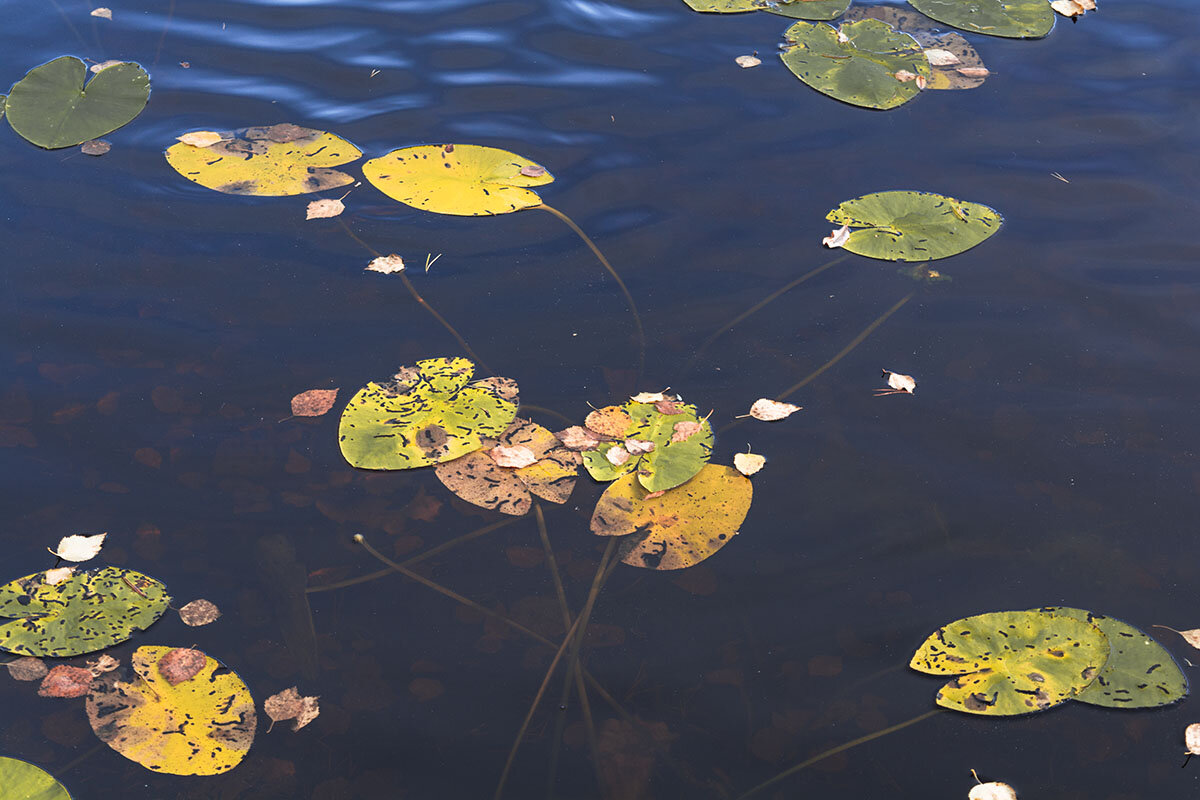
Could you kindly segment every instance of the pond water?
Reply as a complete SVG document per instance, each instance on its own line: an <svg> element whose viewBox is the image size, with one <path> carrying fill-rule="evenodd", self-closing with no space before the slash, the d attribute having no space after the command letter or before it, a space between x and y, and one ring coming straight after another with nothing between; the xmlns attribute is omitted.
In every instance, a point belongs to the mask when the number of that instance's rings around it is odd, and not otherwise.
<svg viewBox="0 0 1200 800"><path fill-rule="evenodd" d="M152 100L102 158L35 148L2 126L0 184L6 256L0 275L0 557L6 580L53 566L44 549L68 533L109 531L102 559L162 578L179 604L205 596L225 611L214 626L186 629L173 614L110 653L125 660L137 644L195 645L239 672L259 700L291 685L321 698L321 717L299 733L264 723L244 764L219 778L156 775L96 742L79 701L37 698L33 685L0 678L0 753L29 760L60 777L76 798L488 798L555 651L401 575L330 589L381 566L351 540L356 533L390 556L410 558L501 518L456 501L427 470L373 474L349 468L337 448L337 415L287 420L290 396L306 389L342 387L341 397L420 358L464 353L393 276L362 272L372 249L404 255L413 284L495 373L516 379L535 419L555 429L636 391L671 388L727 426L758 397L774 397L826 363L890 308L912 296L861 343L790 398L805 409L782 423L744 421L717 436L714 464L750 447L769 458L741 533L705 564L678 574L618 567L598 596L581 659L615 703L588 692L602 758L593 766L582 707L556 673L531 721L507 782L505 797L733 798L808 756L928 712L940 682L904 666L924 636L949 620L987 611L1067 604L1150 625L1194 626L1200 372L1200 245L1197 212L1200 15L1189 1L1113 2L1035 42L969 36L993 74L978 90L928 93L889 113L850 107L807 88L774 57L788 20L771 14L700 15L677 0L351 0L122 2L105 21L78 0L5 3L0 45L3 85L59 55L137 60L152 74ZM1160 711L1120 713L1074 703L1018 720L942 714L825 760L762 793L762 797L966 797L973 769L1035 798L1187 797L1200 771L1180 768L1190 700ZM406 144L460 142L506 148L547 166L557 178L539 194L592 235L637 299L647 338L644 376L632 321L617 286L562 221L538 210L478 219L427 214L395 203L364 182L339 220L304 221L305 198L230 197L186 182L161 157L178 133L279 123L333 130L373 157ZM822 249L826 212L844 200L884 189L923 189L988 204L1006 216L998 236L937 266L952 281L918 283L889 263ZM421 561L419 573L558 642L565 627L533 517L519 519ZM566 506L546 506L547 530L573 612L582 607L605 544L587 526L603 487L584 476ZM836 258L838 262L731 329L688 362L715 330L792 280ZM883 367L916 376L916 394L874 398ZM758 51L763 66L739 70L733 58ZM1157 628L1181 663L1191 650Z"/></svg>

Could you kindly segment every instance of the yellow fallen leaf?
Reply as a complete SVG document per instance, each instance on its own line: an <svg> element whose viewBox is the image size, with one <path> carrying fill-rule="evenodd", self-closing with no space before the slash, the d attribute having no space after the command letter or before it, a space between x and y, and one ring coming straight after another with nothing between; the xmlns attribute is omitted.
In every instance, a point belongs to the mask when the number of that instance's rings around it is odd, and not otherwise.
<svg viewBox="0 0 1200 800"><path fill-rule="evenodd" d="M99 552L108 533L101 534L88 536L78 535L67 536L61 539L56 550L50 550L51 553L64 560L75 562L87 561L95 557Z"/></svg>
<svg viewBox="0 0 1200 800"><path fill-rule="evenodd" d="M1155 625L1152 627L1159 627L1173 632L1178 634L1190 645L1194 648L1200 649L1200 629L1177 630L1168 626L1162 625Z"/></svg>
<svg viewBox="0 0 1200 800"><path fill-rule="evenodd" d="M753 403L749 412L749 416L762 421L775 421L784 419L802 408L793 404L775 401L767 398L760 398Z"/></svg>
<svg viewBox="0 0 1200 800"><path fill-rule="evenodd" d="M844 225L839 229L832 231L830 235L822 239L822 244L831 249L843 247L849 237L850 233L848 225Z"/></svg>
<svg viewBox="0 0 1200 800"><path fill-rule="evenodd" d="M47 570L44 574L44 579L46 584L52 586L57 585L67 580L74 574L76 567L72 566L68 566Z"/></svg>
<svg viewBox="0 0 1200 800"><path fill-rule="evenodd" d="M758 66L762 63L760 59L752 55L744 55L736 57L735 62L744 69Z"/></svg>
<svg viewBox="0 0 1200 800"><path fill-rule="evenodd" d="M509 446L497 445L487 452L499 467L521 468L529 466L537 462L537 456L531 448L523 445L515 445Z"/></svg>
<svg viewBox="0 0 1200 800"><path fill-rule="evenodd" d="M734 457L734 466L739 472L748 477L755 474L762 469L766 461L765 457L757 454L747 453L737 453Z"/></svg>
<svg viewBox="0 0 1200 800"><path fill-rule="evenodd" d="M339 216L345 209L344 203L339 199L319 199L309 203L307 207L306 220L329 218Z"/></svg>
<svg viewBox="0 0 1200 800"><path fill-rule="evenodd" d="M112 20L112 12L109 8L103 7L97 7L90 12L91 16Z"/></svg>
<svg viewBox="0 0 1200 800"><path fill-rule="evenodd" d="M367 271L373 271L385 274L390 274L403 271L405 268L404 260L398 255L393 254L386 256L380 256L372 260L365 269Z"/></svg>
<svg viewBox="0 0 1200 800"><path fill-rule="evenodd" d="M209 147L221 141L223 137L219 133L211 131L194 131L175 137L182 143L197 147Z"/></svg>

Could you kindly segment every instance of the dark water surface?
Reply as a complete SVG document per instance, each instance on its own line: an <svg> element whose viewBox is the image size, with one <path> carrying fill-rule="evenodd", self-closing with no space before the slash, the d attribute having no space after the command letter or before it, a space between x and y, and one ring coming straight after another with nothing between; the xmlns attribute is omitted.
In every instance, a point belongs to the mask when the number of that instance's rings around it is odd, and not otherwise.
<svg viewBox="0 0 1200 800"><path fill-rule="evenodd" d="M488 798L553 652L399 576L309 595L315 638L309 634L304 590L379 569L350 539L357 532L388 553L412 556L496 519L453 500L428 470L374 475L349 469L337 449L337 416L283 422L291 395L314 386L352 390L415 359L460 351L396 280L361 271L370 255L334 221L304 222L305 198L239 198L205 190L178 177L160 153L181 131L291 122L340 133L372 157L403 145L449 141L505 147L548 166L557 178L540 193L593 235L638 299L649 339L646 376L637 386L634 331L618 289L563 223L537 210L478 220L418 213L363 185L348 196L344 221L369 246L422 265L428 252L442 259L410 278L496 372L520 381L522 400L575 419L632 391L672 387L725 424L757 397L776 395L827 361L884 311L915 292L870 338L792 398L806 409L783 424L743 423L718 437L716 462L750 445L769 458L742 533L706 564L680 575L619 568L598 597L585 664L636 723L591 694L603 755L598 782L575 697L560 711L556 676L521 748L505 797L543 797L562 717L556 798L731 798L811 754L927 712L939 682L904 669L911 652L938 624L983 611L1068 603L1147 625L1196 626L1200 251L1197 212L1200 15L1190 2L1117 2L1036 42L971 37L993 75L973 92L929 92L891 113L844 106L803 86L773 55L788 20L770 15L699 16L677 0L222 2L128 0L100 21L78 0L0 2L0 84L60 54L138 60L152 73L152 101L102 158L36 149L0 125L0 189L5 255L0 275L0 556L5 580L51 566L45 548L67 533L110 531L105 559L161 577L179 603L206 596L226 611L217 625L188 630L172 614L113 653L124 658L138 644L196 645L240 672L259 699L294 684L321 697L322 717L300 733L263 727L246 762L225 777L185 778L153 774L96 742L78 701L38 699L31 685L0 678L0 751L43 765L80 798ZM1178 769L1192 700L1162 711L1117 713L1073 703L1018 721L944 714L825 761L779 785L775 797L966 797L972 768L1033 798L1191 797L1200 771ZM1007 217L1004 230L980 247L937 266L954 281L916 284L891 265L852 255L733 329L685 371L697 346L725 321L836 254L820 248L826 210L861 193L894 188L926 189L992 205ZM533 519L522 519L424 562L424 574L557 640L564 631ZM586 524L601 487L584 477L568 505L546 512L572 609L581 607L603 546ZM882 367L916 375L916 396L873 398ZM743 71L732 60L757 49L764 65Z"/></svg>

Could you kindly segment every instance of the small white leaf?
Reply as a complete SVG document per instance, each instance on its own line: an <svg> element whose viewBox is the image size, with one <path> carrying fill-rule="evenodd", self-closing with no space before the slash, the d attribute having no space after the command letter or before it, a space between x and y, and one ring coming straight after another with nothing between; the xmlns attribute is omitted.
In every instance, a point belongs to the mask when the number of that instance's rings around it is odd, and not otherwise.
<svg viewBox="0 0 1200 800"><path fill-rule="evenodd" d="M744 69L758 66L762 63L760 59L755 56L749 55L744 55L736 57L735 62Z"/></svg>
<svg viewBox="0 0 1200 800"><path fill-rule="evenodd" d="M72 566L67 566L47 570L44 574L45 583L52 586L57 585L67 580L74 574L76 567Z"/></svg>
<svg viewBox="0 0 1200 800"><path fill-rule="evenodd" d="M946 66L961 63L961 59L951 51L938 48L932 48L924 51L929 63L934 66Z"/></svg>
<svg viewBox="0 0 1200 800"><path fill-rule="evenodd" d="M753 403L748 414L755 419L763 421L775 421L783 419L803 408L792 404L780 402L765 398L760 398Z"/></svg>
<svg viewBox="0 0 1200 800"><path fill-rule="evenodd" d="M625 448L620 445L616 445L608 450L605 454L608 461L615 466L620 466L629 460L630 454Z"/></svg>
<svg viewBox="0 0 1200 800"><path fill-rule="evenodd" d="M844 225L840 228L831 232L830 236L823 238L822 244L831 249L843 247L848 240L850 233L848 225Z"/></svg>
<svg viewBox="0 0 1200 800"><path fill-rule="evenodd" d="M734 465L737 470L747 477L753 475L762 469L766 461L765 457L757 454L747 453L737 453L734 457Z"/></svg>
<svg viewBox="0 0 1200 800"><path fill-rule="evenodd" d="M63 560L75 562L87 561L95 557L101 549L107 533L89 536L77 535L68 536L61 539L56 550L49 551Z"/></svg>
<svg viewBox="0 0 1200 800"><path fill-rule="evenodd" d="M1014 789L1009 784L998 782L990 782L976 785L969 791L969 800L1017 800L1017 796Z"/></svg>
<svg viewBox="0 0 1200 800"><path fill-rule="evenodd" d="M197 147L208 147L222 141L222 136L218 133L211 131L194 131L175 137L182 143Z"/></svg>
<svg viewBox="0 0 1200 800"><path fill-rule="evenodd" d="M1185 730L1185 744L1187 753L1195 755L1200 755L1200 723L1192 723L1187 726Z"/></svg>
<svg viewBox="0 0 1200 800"><path fill-rule="evenodd" d="M499 467L522 468L536 463L537 459L535 454L529 447L522 445L507 446L503 445L497 445L487 452Z"/></svg>
<svg viewBox="0 0 1200 800"><path fill-rule="evenodd" d="M365 269L367 271L373 271L385 274L390 274L403 271L405 267L403 259L399 255L391 254L392 255L378 257L372 260Z"/></svg>
<svg viewBox="0 0 1200 800"><path fill-rule="evenodd" d="M90 14L91 16L98 17L110 20L112 19L112 12L109 8L103 7L99 7L92 10Z"/></svg>
<svg viewBox="0 0 1200 800"><path fill-rule="evenodd" d="M345 209L344 203L339 199L319 199L309 203L307 207L306 220L336 217L343 213Z"/></svg>

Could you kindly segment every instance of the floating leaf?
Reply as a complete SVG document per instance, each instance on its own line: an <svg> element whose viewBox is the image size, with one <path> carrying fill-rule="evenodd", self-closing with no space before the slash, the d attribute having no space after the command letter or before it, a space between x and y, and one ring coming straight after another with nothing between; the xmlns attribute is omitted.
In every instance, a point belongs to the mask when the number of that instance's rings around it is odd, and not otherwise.
<svg viewBox="0 0 1200 800"><path fill-rule="evenodd" d="M766 461L765 457L757 454L749 453L737 453L734 457L734 466L740 473L748 477L754 475L762 469Z"/></svg>
<svg viewBox="0 0 1200 800"><path fill-rule="evenodd" d="M89 670L67 665L57 665L44 677L38 690L38 695L43 697L66 698L80 697L87 694L94 676Z"/></svg>
<svg viewBox="0 0 1200 800"><path fill-rule="evenodd" d="M1000 782L989 782L987 783L980 783L971 789L968 796L968 800L1018 800L1014 789L1010 785Z"/></svg>
<svg viewBox="0 0 1200 800"><path fill-rule="evenodd" d="M700 563L718 551L737 533L750 507L753 491L751 481L730 467L708 464L697 475L681 486L653 497L640 485L633 474L626 474L608 487L598 502L591 521L591 532L603 536L625 536L620 549L622 561L628 565L663 570L682 569Z"/></svg>
<svg viewBox="0 0 1200 800"><path fill-rule="evenodd" d="M185 144L197 147L209 147L223 140L222 134L212 131L196 131L177 136L177 140Z"/></svg>
<svg viewBox="0 0 1200 800"><path fill-rule="evenodd" d="M1200 755L1200 723L1192 723L1187 726L1185 730L1185 742L1186 752L1193 755Z"/></svg>
<svg viewBox="0 0 1200 800"><path fill-rule="evenodd" d="M332 198L326 198L313 201L308 204L306 211L306 220L329 218L338 216L344 212L345 208L344 204L340 199Z"/></svg>
<svg viewBox="0 0 1200 800"><path fill-rule="evenodd" d="M482 448L485 438L496 438L507 429L517 413L515 383L499 384L492 379L470 382L475 367L469 360L461 358L436 358L420 361L413 367L403 367L390 382L370 383L351 399L342 414L339 429L339 440L343 455L352 466L367 469L409 469L448 461Z"/></svg>
<svg viewBox="0 0 1200 800"><path fill-rule="evenodd" d="M912 376L889 371L884 369L881 376L887 379L888 389L884 390L878 390L877 394L884 394L905 393L912 394L915 392L916 382Z"/></svg>
<svg viewBox="0 0 1200 800"><path fill-rule="evenodd" d="M104 18L105 19L112 20L112 11L106 7L97 7L90 12L91 16Z"/></svg>
<svg viewBox="0 0 1200 800"><path fill-rule="evenodd" d="M1078 696L1094 680L1108 658L1109 642L1098 626L1069 616L1031 611L1007 611L977 615L953 622L928 637L911 659L910 667L924 673L955 676L937 694L937 705L974 714L1005 716L1039 712Z"/></svg>
<svg viewBox="0 0 1200 800"><path fill-rule="evenodd" d="M585 419L585 427L591 431L610 437L621 438L632 423L632 418L628 412L620 406L607 406L590 412ZM648 402L652 403L657 401L647 401L633 400L630 402Z"/></svg>
<svg viewBox="0 0 1200 800"><path fill-rule="evenodd" d="M1051 8L1056 12L1067 17L1072 18L1083 15L1087 10L1095 10L1096 6L1094 0L1051 0Z"/></svg>
<svg viewBox="0 0 1200 800"><path fill-rule="evenodd" d="M95 557L101 549L107 533L93 535L73 535L62 538L59 543L57 549L49 551L61 559L74 562L82 562L87 561Z"/></svg>
<svg viewBox="0 0 1200 800"><path fill-rule="evenodd" d="M1046 0L910 0L911 5L930 18L954 27L971 32L1009 38L1038 38L1046 35L1052 29L1054 22L1054 13Z"/></svg>
<svg viewBox="0 0 1200 800"><path fill-rule="evenodd" d="M788 43L780 57L788 68L803 81L818 91L851 104L874 109L889 109L905 103L920 93L915 81L905 82L896 79L897 72L906 72L928 79L930 68L920 45L911 37L878 20L866 19L845 24L836 29L827 24L795 23L784 32Z"/></svg>
<svg viewBox="0 0 1200 800"><path fill-rule="evenodd" d="M216 605L205 599L198 599L190 602L180 608L178 612L182 622L190 627L196 627L210 624L220 617L221 613Z"/></svg>
<svg viewBox="0 0 1200 800"><path fill-rule="evenodd" d="M107 567L93 573L80 573L55 586L46 585L43 573L36 573L0 586L0 616L15 619L0 626L0 650L37 656L63 657L95 652L126 640L136 631L146 629L164 613L170 600L163 584L140 573L115 567Z"/></svg>
<svg viewBox="0 0 1200 800"><path fill-rule="evenodd" d="M114 672L95 681L87 700L87 715L98 738L127 758L155 772L182 775L212 775L226 772L242 761L252 743L257 721L253 698L241 678L207 655L197 674L173 685L160 671L158 662L172 650L158 645L135 649L130 661L139 679L125 683Z"/></svg>
<svg viewBox="0 0 1200 800"><path fill-rule="evenodd" d="M629 417L629 423L615 436L623 440L633 439L654 444L654 449L624 458L619 454L629 452L620 442L601 442L596 449L583 452L584 463L592 477L599 481L611 481L627 473L635 472L641 485L651 492L670 489L680 485L696 474L710 458L713 442L713 432L707 420L701 420L694 405L677 404L678 413L664 414L654 404L631 401L620 407L604 408L606 430L617 430L616 421ZM681 424L697 427L685 437L676 436L677 426ZM592 424L598 411L588 416L588 427L596 431ZM610 450L618 457L616 461L609 457Z"/></svg>
<svg viewBox="0 0 1200 800"><path fill-rule="evenodd" d="M767 0L763 10L778 15L795 19L810 20L831 20L843 16L850 4L851 0Z"/></svg>
<svg viewBox="0 0 1200 800"><path fill-rule="evenodd" d="M936 194L914 191L888 191L870 194L844 202L828 214L826 219L836 224L849 225L852 229L843 247L851 252L873 258L895 261L926 261L949 257L970 249L996 232L1002 224L1002 217L989 207Z"/></svg>
<svg viewBox="0 0 1200 800"><path fill-rule="evenodd" d="M287 720L293 720L292 730L297 731L304 727L319 716L319 696L307 697L301 696L298 691L298 687L293 686L264 700L264 711L272 721L272 728L275 722Z"/></svg>
<svg viewBox="0 0 1200 800"><path fill-rule="evenodd" d="M120 663L117 659L107 654L103 654L94 661L87 661L87 669L93 677L98 677L102 674L113 671L119 667Z"/></svg>
<svg viewBox="0 0 1200 800"><path fill-rule="evenodd" d="M581 459L558 440L552 432L529 420L517 419L496 442L486 441L485 448L436 466L437 477L452 492L469 503L513 515L524 515L531 507L533 495L557 503L565 503L574 488ZM520 458L507 464L505 455L497 456L497 451L511 455L520 454Z"/></svg>
<svg viewBox="0 0 1200 800"><path fill-rule="evenodd" d="M77 567L73 566L65 566L46 570L44 574L44 580L47 585L54 586L59 584L67 580L74 574Z"/></svg>
<svg viewBox="0 0 1200 800"><path fill-rule="evenodd" d="M348 174L329 168L356 161L363 154L354 145L336 135L281 122L272 126L248 128L220 133L221 140L208 146L197 146L181 141L167 149L165 155L169 164L185 178L213 190L239 195L286 196L316 192L351 184L355 179Z"/></svg>
<svg viewBox="0 0 1200 800"><path fill-rule="evenodd" d="M766 6L765 0L684 0L692 10L705 13L738 13L761 10Z"/></svg>
<svg viewBox="0 0 1200 800"><path fill-rule="evenodd" d="M339 389L318 389L308 390L293 397L290 402L292 415L307 417L321 416L329 411L335 403Z"/></svg>
<svg viewBox="0 0 1200 800"><path fill-rule="evenodd" d="M572 426L555 434L567 449L574 451L592 450L599 446L601 440L595 432L580 426Z"/></svg>
<svg viewBox="0 0 1200 800"><path fill-rule="evenodd" d="M752 68L761 65L761 59L752 55L743 55L735 58L735 62L742 68Z"/></svg>
<svg viewBox="0 0 1200 800"><path fill-rule="evenodd" d="M1110 649L1109 658L1094 681L1075 698L1081 702L1112 708L1151 708L1169 705L1188 696L1188 680L1169 653L1156 641L1139 629L1121 621L1081 609L1066 607L1047 607L1039 611L1081 620L1096 625L1108 638Z"/></svg>
<svg viewBox="0 0 1200 800"><path fill-rule="evenodd" d="M111 149L111 143L105 140L98 139L96 140L90 140L81 144L80 148L82 153L89 156L98 157L107 154Z"/></svg>
<svg viewBox="0 0 1200 800"><path fill-rule="evenodd" d="M803 407L766 398L760 398L753 403L748 414L753 418L762 421L774 421L785 419Z"/></svg>
<svg viewBox="0 0 1200 800"><path fill-rule="evenodd" d="M393 254L386 256L380 256L373 259L364 270L367 271L373 271L385 274L390 274L403 271L405 268L404 260L398 255Z"/></svg>
<svg viewBox="0 0 1200 800"><path fill-rule="evenodd" d="M547 184L553 181L553 176L535 163L505 150L477 145L424 145L398 149L365 163L362 171L369 182L392 199L420 209L436 213L470 216L503 214L541 205L540 197L528 188ZM524 172L529 167L537 167L543 171L532 176Z"/></svg>
<svg viewBox="0 0 1200 800"><path fill-rule="evenodd" d="M172 686L176 686L184 681L189 680L201 671L207 662L207 656L200 651L188 648L175 648L169 650L158 659L157 668L162 677Z"/></svg>
<svg viewBox="0 0 1200 800"><path fill-rule="evenodd" d="M41 659L26 656L18 658L8 663L7 667L11 677L16 680L25 681L39 680L48 674L48 669Z"/></svg>
<svg viewBox="0 0 1200 800"><path fill-rule="evenodd" d="M33 69L11 88L7 101L7 115L13 130L34 144L49 149L75 146L110 133L133 120L146 105L149 95L149 76L138 64L121 62L101 70L84 86L87 67L76 57L64 56Z"/></svg>
<svg viewBox="0 0 1200 800"><path fill-rule="evenodd" d="M27 762L7 757L0 757L0 796L7 800L71 800L71 796L63 786L47 772Z"/></svg>
<svg viewBox="0 0 1200 800"><path fill-rule="evenodd" d="M942 31L939 24L909 7L855 5L846 13L845 22L870 18L885 22L897 30L912 36L924 49L931 66L931 73L926 87L935 90L954 90L975 88L982 84L989 73L978 53L962 34L952 31ZM944 56L929 56L931 50L944 52L957 59L956 63L936 64L936 60L949 60Z"/></svg>
<svg viewBox="0 0 1200 800"><path fill-rule="evenodd" d="M1200 629L1179 630L1163 625L1154 625L1154 627L1162 628L1173 632L1181 636L1192 648L1200 649Z"/></svg>

